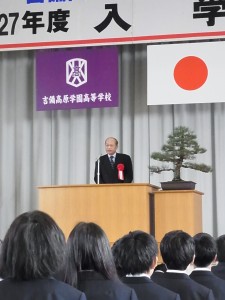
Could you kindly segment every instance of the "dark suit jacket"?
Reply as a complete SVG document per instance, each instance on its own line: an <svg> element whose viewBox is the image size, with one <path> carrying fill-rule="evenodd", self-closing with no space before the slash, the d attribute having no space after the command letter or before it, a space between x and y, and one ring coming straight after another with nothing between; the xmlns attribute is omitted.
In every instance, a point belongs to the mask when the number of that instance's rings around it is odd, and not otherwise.
<svg viewBox="0 0 225 300"><path fill-rule="evenodd" d="M146 300L150 299L159 300L180 300L180 296L177 294L171 291L160 286L147 277L123 277L121 280L127 285L134 289L136 293L139 300Z"/></svg>
<svg viewBox="0 0 225 300"><path fill-rule="evenodd" d="M152 275L151 274L151 279L152 281L156 281L158 277L159 278L162 277L164 273L165 272L158 271L154 271Z"/></svg>
<svg viewBox="0 0 225 300"><path fill-rule="evenodd" d="M190 278L212 290L216 300L224 300L225 298L225 281L221 279L215 275L210 271L207 271L195 270L190 274Z"/></svg>
<svg viewBox="0 0 225 300"><path fill-rule="evenodd" d="M116 152L115 165L114 170L112 167L109 159L108 154L104 155L100 157L100 162L99 166L100 168L100 172L99 183L103 184L112 183L131 183L133 180L133 171L132 162L130 156L125 154L117 153ZM119 164L123 164L124 166L124 172L123 170L124 176L124 180L119 180L118 178L118 174L117 165ZM95 172L94 179L97 184L97 179L98 161L96 161L95 166Z"/></svg>
<svg viewBox="0 0 225 300"><path fill-rule="evenodd" d="M225 262L219 262L216 266L212 267L212 272L217 276L224 280L225 280Z"/></svg>
<svg viewBox="0 0 225 300"><path fill-rule="evenodd" d="M83 271L78 273L78 289L82 291L86 294L87 300L138 300L134 290L128 287L118 280L118 281L109 280L105 279L102 275L96 272L92 271Z"/></svg>
<svg viewBox="0 0 225 300"><path fill-rule="evenodd" d="M86 300L85 294L81 292L69 285L57 280L53 279L39 279L27 281L16 281L9 279L5 279L0 282L0 300L17 300L15 299L22 300Z"/></svg>
<svg viewBox="0 0 225 300"><path fill-rule="evenodd" d="M177 293L180 295L181 300L215 300L214 296L211 290L201 285L194 281L195 280L190 279L188 275L183 273L171 273L165 272L162 276L156 279L155 280L156 283Z"/></svg>

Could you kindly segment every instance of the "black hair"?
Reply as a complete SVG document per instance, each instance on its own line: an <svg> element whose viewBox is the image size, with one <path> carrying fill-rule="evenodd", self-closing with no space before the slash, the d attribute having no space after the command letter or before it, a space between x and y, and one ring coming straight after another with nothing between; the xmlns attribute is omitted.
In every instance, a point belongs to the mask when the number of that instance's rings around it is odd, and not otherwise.
<svg viewBox="0 0 225 300"><path fill-rule="evenodd" d="M225 235L223 235L219 236L216 240L217 250L217 260L220 262L225 262Z"/></svg>
<svg viewBox="0 0 225 300"><path fill-rule="evenodd" d="M148 272L153 263L153 262L156 257L158 253L158 248L157 243L154 237L147 233L142 231L134 231L124 236L114 243L112 250L116 266L119 276L123 276L127 274L138 274Z"/></svg>
<svg viewBox="0 0 225 300"><path fill-rule="evenodd" d="M216 241L215 240L212 236L206 233L199 233L194 236L195 246L195 258L194 263L196 267L206 267L210 265L213 261L214 260L217 253Z"/></svg>
<svg viewBox="0 0 225 300"><path fill-rule="evenodd" d="M46 213L39 211L34 211L32 212L27 212L20 215L13 221L7 232L2 244L0 258L0 277L5 278L10 278L18 280L30 280L40 278L46 278L53 275L58 272L62 265L65 251L65 239L64 234L52 218Z"/></svg>
<svg viewBox="0 0 225 300"><path fill-rule="evenodd" d="M168 269L183 270L185 270L192 261L194 256L195 251L195 247L194 240L189 234L181 230L174 230L176 231L171 231L166 234L165 235L162 240L160 244L160 249L163 260L166 265Z"/></svg>
<svg viewBox="0 0 225 300"><path fill-rule="evenodd" d="M77 287L78 282L78 272L84 270L93 270L100 273L107 279L113 280L118 278L115 265L113 258L112 253L108 239L105 233L101 227L94 223L90 222L91 223L79 222L74 228L71 232L68 238L67 243L66 265L65 270L65 282L66 282L75 287Z"/></svg>

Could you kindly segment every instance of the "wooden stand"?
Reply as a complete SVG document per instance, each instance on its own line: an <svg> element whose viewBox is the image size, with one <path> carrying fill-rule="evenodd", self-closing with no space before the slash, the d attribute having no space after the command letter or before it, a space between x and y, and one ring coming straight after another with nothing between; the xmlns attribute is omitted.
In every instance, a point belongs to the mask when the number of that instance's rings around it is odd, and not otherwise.
<svg viewBox="0 0 225 300"><path fill-rule="evenodd" d="M94 222L101 226L108 236L110 243L114 242L123 235L129 232L137 229L150 232L150 204L149 195L160 188L147 184L103 184L99 185L91 184L89 185L55 186L39 187L39 209L51 215L62 229L67 238L75 224L81 221L90 222Z"/></svg>
<svg viewBox="0 0 225 300"><path fill-rule="evenodd" d="M158 242L160 242L162 238L168 231L175 230L182 230L188 233L193 236L197 233L202 232L202 197L203 193L195 190L173 190L168 191L154 191L154 202L151 207L155 207L151 213L151 216L154 220L155 228L151 228L151 232L155 237Z"/></svg>

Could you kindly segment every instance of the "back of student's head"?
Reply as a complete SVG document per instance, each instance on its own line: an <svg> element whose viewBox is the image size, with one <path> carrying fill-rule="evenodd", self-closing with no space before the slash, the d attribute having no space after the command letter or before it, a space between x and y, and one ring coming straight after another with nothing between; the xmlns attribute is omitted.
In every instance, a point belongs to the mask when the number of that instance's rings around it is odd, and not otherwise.
<svg viewBox="0 0 225 300"><path fill-rule="evenodd" d="M0 277L7 278L12 278L18 280L30 280L38 278L46 278L53 275L59 271L63 262L65 250L65 240L64 235L61 230L52 218L44 212L38 211L31 212L27 212L22 214L15 219L8 230L2 244L0 259Z"/></svg>
<svg viewBox="0 0 225 300"><path fill-rule="evenodd" d="M71 232L67 241L66 269L65 280L68 283L76 287L77 285L77 275L79 271L86 270L93 270L104 275L108 279L118 279L114 261L113 258L112 253L108 239L105 233L101 227L94 223L90 222L91 223L80 222L75 226Z"/></svg>
<svg viewBox="0 0 225 300"><path fill-rule="evenodd" d="M217 260L220 262L225 262L225 235L223 235L219 236L216 240L217 250Z"/></svg>
<svg viewBox="0 0 225 300"><path fill-rule="evenodd" d="M112 249L115 262L118 273L121 276L128 274L138 274L148 272L150 268L155 261L158 251L157 243L154 237L142 231L133 231L119 239L113 246Z"/></svg>
<svg viewBox="0 0 225 300"><path fill-rule="evenodd" d="M160 249L163 260L166 265L168 269L183 270L185 270L192 261L194 256L195 251L195 247L193 238L187 233L181 230L174 230L176 231L171 231L166 234L165 235L162 240L160 244Z"/></svg>
<svg viewBox="0 0 225 300"><path fill-rule="evenodd" d="M217 252L216 242L214 238L210 235L206 233L199 233L194 236L195 246L195 258L194 263L196 267L205 267L209 266L212 263L216 256Z"/></svg>

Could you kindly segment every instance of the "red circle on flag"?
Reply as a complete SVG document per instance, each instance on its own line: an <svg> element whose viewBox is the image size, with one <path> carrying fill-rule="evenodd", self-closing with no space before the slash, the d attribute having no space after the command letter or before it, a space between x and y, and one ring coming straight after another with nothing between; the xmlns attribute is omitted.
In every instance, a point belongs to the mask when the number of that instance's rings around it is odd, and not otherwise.
<svg viewBox="0 0 225 300"><path fill-rule="evenodd" d="M208 76L208 70L206 65L204 61L198 57L192 56L189 56L182 58L176 65L174 69L174 78L178 86L179 86L183 89L188 90L195 90L201 87L205 82Z"/></svg>

